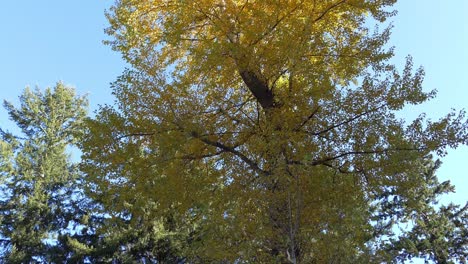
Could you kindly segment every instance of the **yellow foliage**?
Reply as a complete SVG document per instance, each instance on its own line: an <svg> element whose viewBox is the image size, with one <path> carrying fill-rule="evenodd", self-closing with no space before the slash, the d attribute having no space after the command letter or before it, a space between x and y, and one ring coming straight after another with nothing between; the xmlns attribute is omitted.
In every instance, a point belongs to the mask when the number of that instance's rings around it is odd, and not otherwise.
<svg viewBox="0 0 468 264"><path fill-rule="evenodd" d="M416 162L434 149L418 126L406 128L391 112L403 105L421 103L433 95L421 92L422 71L413 73L410 60L401 76L387 60L393 53L382 49L389 37L389 29L371 34L366 26L371 14L376 21L382 22L393 13L384 11L396 1L390 0L280 0L265 1L205 0L121 0L108 13L110 28L106 31L114 39L108 42L124 56L133 67L115 83L115 93L121 105L116 124L126 124L117 130L124 140L116 149L96 155L93 151L87 154L89 158L105 159L118 165L115 171L129 181L115 194L124 196L136 190L140 199L157 200L158 208L152 213L163 216L172 209L198 217L201 228L196 256L216 262L243 260L254 263L292 262L317 263L352 261L358 263L384 261L369 253L368 246L372 241L370 218L375 208L371 206L373 200L390 188L404 196L419 182L411 177L420 169ZM92 128L96 133L111 124L108 109L103 109L99 117L105 121ZM103 186L109 183L109 172L92 169L97 180ZM445 141L439 132L449 126L448 121L431 130L437 143ZM132 155L135 151L131 146L144 146L146 155ZM122 165L117 160L131 155L135 160Z"/></svg>

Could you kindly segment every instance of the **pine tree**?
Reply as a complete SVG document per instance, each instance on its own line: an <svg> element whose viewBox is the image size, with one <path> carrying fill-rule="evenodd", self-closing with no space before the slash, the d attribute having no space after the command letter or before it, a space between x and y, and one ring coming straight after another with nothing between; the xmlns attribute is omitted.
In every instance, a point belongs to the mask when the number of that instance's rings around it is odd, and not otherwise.
<svg viewBox="0 0 468 264"><path fill-rule="evenodd" d="M395 234L387 245L387 250L397 256L396 259L402 261L416 257L437 263L466 263L468 259L468 202L463 206L450 203L446 205L439 205L440 196L455 191L454 186L449 183L451 181L439 182L435 173L441 164L440 160L433 161L432 157L428 157L422 164L421 177L424 183L417 187L411 200L403 200L398 196L391 204L387 204L387 207L400 212L400 222L401 226L410 226L410 228L402 228L399 234ZM407 203L413 204L408 207Z"/></svg>
<svg viewBox="0 0 468 264"><path fill-rule="evenodd" d="M22 134L16 135L2 130L2 137L0 141L0 170L2 195L0 199L0 228L1 244L3 253L1 259L6 263L62 262L70 257L71 252L66 250L67 236L76 231L75 228L84 212L79 206L79 201L82 195L77 188L80 176L76 165L71 162L68 152L68 148L76 144L83 135L83 123L86 113L87 100L83 97L77 97L73 89L58 82L53 88L47 88L43 92L38 89L32 90L27 87L20 97L20 106L16 107L8 102L3 103L11 119L19 128Z"/></svg>

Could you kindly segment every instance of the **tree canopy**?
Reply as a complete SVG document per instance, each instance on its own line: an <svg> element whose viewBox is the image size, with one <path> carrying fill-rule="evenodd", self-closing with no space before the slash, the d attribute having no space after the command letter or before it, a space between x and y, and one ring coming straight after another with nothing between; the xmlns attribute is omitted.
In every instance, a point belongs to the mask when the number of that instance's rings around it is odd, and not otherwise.
<svg viewBox="0 0 468 264"><path fill-rule="evenodd" d="M468 205L438 204L439 196L455 190L449 182L438 182L436 172L447 149L468 143L468 122L464 111L453 111L436 121L427 119L423 113L413 120L403 120L396 114L406 106L421 104L435 97L437 92L423 90L424 69L413 67L411 56L402 67L391 64L393 49L388 47L391 31L388 21L395 13L392 8L396 0L290 0L286 1L226 0L118 0L108 11L107 44L120 53L130 66L112 84L116 104L101 106L94 117L85 118L86 99L61 83L44 91L25 89L18 107L5 103L9 115L22 131L18 136L0 129L0 249L2 261L9 263L43 262L132 263L399 263L415 258L441 263L465 263L468 256ZM77 144L83 153L79 167L69 160L66 149Z"/></svg>
<svg viewBox="0 0 468 264"><path fill-rule="evenodd" d="M108 11L110 43L131 65L113 85L118 108L104 107L94 121L89 122L91 136L83 142L85 169L95 186L89 195L101 197L104 208L111 208L118 215L126 214L143 226L152 225L147 219L164 219L175 212L184 224L191 225L196 218L197 226L185 242L189 250L184 253L190 261L285 263L373 263L404 258L404 242L399 250L388 250L390 244L397 245L392 229L400 223L420 220L412 213L422 210L421 197L414 194L436 185L424 176L432 153L444 156L446 148L468 143L467 124L464 111L451 113L437 121L426 120L423 114L408 124L394 115L406 105L420 104L434 97L436 92L423 92L423 68L414 69L410 57L402 71L391 64L392 50L384 48L390 37L390 27L370 29L369 22L381 24L394 14L391 10L394 0L263 1L144 1L120 0ZM452 259L464 259L467 254L455 250ZM435 255L429 248L425 251L429 259ZM416 238L409 232L407 240Z"/></svg>

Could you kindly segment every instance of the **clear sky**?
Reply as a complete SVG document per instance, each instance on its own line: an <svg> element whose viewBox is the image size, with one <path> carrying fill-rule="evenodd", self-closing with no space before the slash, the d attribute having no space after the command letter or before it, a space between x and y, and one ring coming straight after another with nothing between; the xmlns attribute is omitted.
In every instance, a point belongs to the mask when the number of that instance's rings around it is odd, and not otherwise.
<svg viewBox="0 0 468 264"><path fill-rule="evenodd" d="M75 87L80 94L88 93L92 111L98 104L113 103L109 84L121 73L125 65L118 54L101 43L106 37L102 30L107 26L104 12L114 1L94 0L66 1L60 0L38 1L34 0L2 1L0 9L0 98L15 102L25 86L38 86L42 88L53 85L60 80ZM461 109L468 109L468 0L401 0L395 7L400 13L393 19L394 31L390 44L396 47L396 56L393 61L399 65L403 65L405 55L412 54L416 66L423 65L426 71L425 89L431 90L436 88L439 92L438 97L431 102L405 110L402 115L413 118L420 112L426 112L432 119L437 119L452 108ZM456 185L457 193L445 199L461 203L468 201L468 174L465 164L468 160L468 147L461 147L456 150L449 151L449 155L443 159L444 163L438 174L442 180L449 179ZM3 107L0 111L0 128L12 128Z"/></svg>

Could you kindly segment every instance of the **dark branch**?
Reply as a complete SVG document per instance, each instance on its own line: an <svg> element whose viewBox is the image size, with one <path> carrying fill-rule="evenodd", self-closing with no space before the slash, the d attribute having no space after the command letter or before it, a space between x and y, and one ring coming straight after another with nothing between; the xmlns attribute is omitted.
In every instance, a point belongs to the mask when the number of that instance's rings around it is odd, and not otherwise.
<svg viewBox="0 0 468 264"><path fill-rule="evenodd" d="M301 3L297 5L293 8L287 13L283 16L278 18L277 19L274 24L270 27L268 31L264 32L261 36L254 41L249 44L250 46L254 46L276 29L282 21L288 17L297 10L302 3L302 0Z"/></svg>
<svg viewBox="0 0 468 264"><path fill-rule="evenodd" d="M222 150L214 153L213 153L206 154L194 155L184 155L176 158L180 159L189 160L193 160L206 158L213 157L217 156L227 151Z"/></svg>
<svg viewBox="0 0 468 264"><path fill-rule="evenodd" d="M313 112L293 131L298 131L308 123L306 122L309 122L316 114L319 110L320 108L318 105Z"/></svg>
<svg viewBox="0 0 468 264"><path fill-rule="evenodd" d="M323 165L330 168L334 169L343 174L350 174L358 172L356 171L349 170L343 169L340 165L340 167L333 166L332 164L328 163L324 163L321 165Z"/></svg>
<svg viewBox="0 0 468 264"><path fill-rule="evenodd" d="M317 136L324 133L328 132L336 128L354 121L360 118L361 117L378 110L385 106L386 105L382 105L382 106L377 107L364 112L357 115L344 121L337 124L331 126L323 130L318 132L312 133L312 135Z"/></svg>
<svg viewBox="0 0 468 264"><path fill-rule="evenodd" d="M247 86L257 100L259 102L263 109L267 109L275 107L273 92L269 88L266 82L261 80L256 74L250 71L246 70L240 71L240 75Z"/></svg>
<svg viewBox="0 0 468 264"><path fill-rule="evenodd" d="M312 166L323 165L329 167L335 168L334 166L329 163L330 162L347 156L356 155L365 155L380 154L384 154L389 152L408 151L421 151L426 149L428 148L422 147L418 148L396 148L382 149L374 150L354 151L350 151L341 153L334 156L325 157L320 159L317 159L311 162L306 162L294 160L289 160L288 163L290 165L307 165Z"/></svg>
<svg viewBox="0 0 468 264"><path fill-rule="evenodd" d="M314 23L322 19L323 19L323 17L333 9L346 2L348 0L341 0L343 1L339 1L335 3L330 6L319 15L314 21Z"/></svg>
<svg viewBox="0 0 468 264"><path fill-rule="evenodd" d="M419 151L423 149L421 148L396 148L392 149L371 150L365 151L354 151L344 152L335 156L322 158L308 164L314 166L319 165L323 165L328 162L331 161L348 156L353 155L365 155L380 154L384 154L389 152L406 151Z"/></svg>
<svg viewBox="0 0 468 264"><path fill-rule="evenodd" d="M207 144L218 148L225 152L228 152L233 154L238 157L248 165L249 165L251 169L262 175L267 175L270 174L266 171L261 169L258 164L250 159L242 153L235 149L235 147L228 146L223 144L219 142L210 140L201 136L196 132L192 131L191 134L193 137L198 139Z"/></svg>

